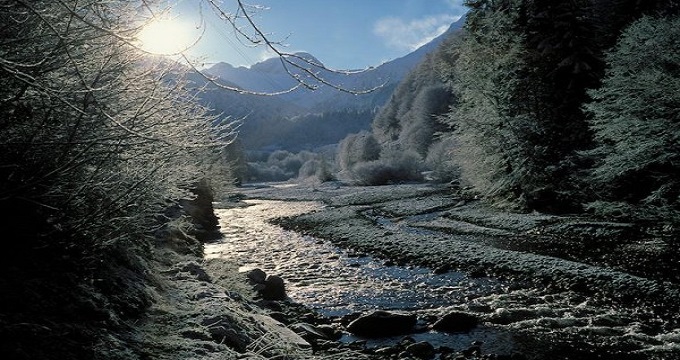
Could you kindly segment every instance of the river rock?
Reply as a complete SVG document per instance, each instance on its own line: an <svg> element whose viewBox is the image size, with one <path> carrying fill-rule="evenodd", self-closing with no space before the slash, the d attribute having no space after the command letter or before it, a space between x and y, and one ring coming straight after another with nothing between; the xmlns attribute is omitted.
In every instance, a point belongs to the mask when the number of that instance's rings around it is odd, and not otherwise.
<svg viewBox="0 0 680 360"><path fill-rule="evenodd" d="M310 324L304 323L297 323L290 326L290 328L307 341L311 342L315 342L320 340L333 341L339 339L338 334L341 336L341 334L334 329L330 327L326 327L316 326Z"/></svg>
<svg viewBox="0 0 680 360"><path fill-rule="evenodd" d="M201 324L207 331L213 341L224 344L237 351L242 352L246 351L247 345L251 342L247 335L235 328L233 319L226 315L220 315L213 317L209 317L202 319Z"/></svg>
<svg viewBox="0 0 680 360"><path fill-rule="evenodd" d="M265 279L264 284L264 288L259 292L263 299L268 300L285 300L287 296L286 293L284 281L281 277L274 275L270 275Z"/></svg>
<svg viewBox="0 0 680 360"><path fill-rule="evenodd" d="M205 269L200 264L195 261L187 261L185 262L181 262L176 264L170 269L163 271L165 273L174 275L174 278L179 280L184 279L194 278L199 281L210 282L212 281L210 277L207 273Z"/></svg>
<svg viewBox="0 0 680 360"><path fill-rule="evenodd" d="M436 352L434 347L432 344L422 341L424 342L418 342L408 345L405 350L409 354L417 358L422 359L430 359L434 358Z"/></svg>
<svg viewBox="0 0 680 360"><path fill-rule="evenodd" d="M343 336L342 332L335 327L330 325L319 325L315 327L320 331L324 333L330 340L335 341L340 340Z"/></svg>
<svg viewBox="0 0 680 360"><path fill-rule="evenodd" d="M437 331L452 333L461 332L468 332L476 327L479 322L478 318L474 315L463 312L452 312L445 315L439 319L433 324L432 328Z"/></svg>
<svg viewBox="0 0 680 360"><path fill-rule="evenodd" d="M417 322L416 316L411 314L402 314L379 310L369 314L358 317L348 325L347 330L354 335L371 338L377 338L405 334L412 332Z"/></svg>
<svg viewBox="0 0 680 360"><path fill-rule="evenodd" d="M264 284L267 275L264 271L258 268L252 270L247 273L247 277L251 284L255 285L256 284Z"/></svg>
<svg viewBox="0 0 680 360"><path fill-rule="evenodd" d="M258 322L264 331L264 333L279 338L284 343L288 343L303 349L310 349L312 345L295 332L278 321L266 315L252 314L253 319Z"/></svg>
<svg viewBox="0 0 680 360"><path fill-rule="evenodd" d="M253 285L253 289L265 300L284 300L287 298L284 281L280 276L274 275L267 275L262 269L257 268L250 271L246 275L250 284Z"/></svg>

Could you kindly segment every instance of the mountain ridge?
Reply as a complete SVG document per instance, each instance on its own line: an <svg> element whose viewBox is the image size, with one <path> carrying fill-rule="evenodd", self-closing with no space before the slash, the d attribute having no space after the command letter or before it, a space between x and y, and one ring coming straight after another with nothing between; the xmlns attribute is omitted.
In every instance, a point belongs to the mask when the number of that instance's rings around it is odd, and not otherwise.
<svg viewBox="0 0 680 360"><path fill-rule="evenodd" d="M205 71L210 75L237 85L241 89L256 92L274 93L288 90L296 86L298 82L287 72L289 71L300 76L304 80L318 86L317 90L310 90L303 87L280 97L312 112L316 112L326 110L329 102L327 98L332 97L337 108L330 110L341 110L337 106L338 101L337 96L342 97L341 106L349 106L348 101L354 102L358 100L351 94L338 94L337 90L330 87L316 82L303 72L290 66L286 69L278 57L273 57L254 64L249 67L241 66L237 67L224 62L217 63ZM324 79L333 84L348 90L357 92L398 82L412 69L420 62L425 55L435 49L443 40L448 35L462 26L462 19L451 25L447 31L409 54L360 71L351 75L343 74L348 71L354 72L357 70L345 70L330 71L323 68L315 68ZM312 54L305 52L299 52L294 54L308 60L313 63L323 65L321 61ZM297 64L302 60L290 59ZM361 97L371 98L371 93ZM380 93L380 88L375 91Z"/></svg>
<svg viewBox="0 0 680 360"><path fill-rule="evenodd" d="M335 114L354 113L363 120L353 122L352 127L336 129L338 141L345 137L348 133L370 129L372 118L382 106L386 104L397 85L426 55L438 47L445 38L462 27L464 19L462 18L450 26L446 32L407 55L385 62L377 66L349 75L345 74L348 70L331 71L321 68L314 68L326 82L350 91L343 92L327 85L318 83L303 71L289 65L286 70L280 58L270 58L247 67L220 62L205 70L208 75L215 77L217 82L228 84L247 91L266 93L275 93L288 90L299 85L289 72L296 74L306 81L318 86L314 91L301 86L291 92L274 96L266 96L242 94L221 90L216 85L207 84L205 93L199 95L205 104L219 114L236 118L247 117L240 129L240 138L245 148L251 150L278 148L285 149L291 145L282 145L279 139L287 137L287 131L302 131L305 127L306 120L329 118L323 114ZM310 53L301 52L294 54L317 64L323 63ZM356 95L352 91L359 92L373 88L377 89L366 94ZM326 141L336 137L320 136ZM277 144L266 144L271 141L277 141ZM291 59L297 63L303 60ZM330 144L315 144L321 146ZM291 124L293 118L297 119Z"/></svg>

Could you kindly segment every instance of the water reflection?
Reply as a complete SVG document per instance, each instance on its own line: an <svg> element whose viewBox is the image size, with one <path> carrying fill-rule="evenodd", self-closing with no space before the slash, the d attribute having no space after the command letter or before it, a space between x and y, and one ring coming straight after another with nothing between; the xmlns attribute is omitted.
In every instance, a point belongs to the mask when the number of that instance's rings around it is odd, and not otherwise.
<svg viewBox="0 0 680 360"><path fill-rule="evenodd" d="M286 280L288 292L292 299L312 307L325 315L334 316L375 309L400 310L418 310L439 308L462 302L467 298L491 292L499 284L487 279L472 279L461 273L434 274L428 269L415 267L387 266L381 261L367 256L357 256L315 238L298 234L267 223L272 218L299 214L320 209L322 205L314 202L292 202L249 200L250 207L217 210L225 238L221 243L206 245L206 257L225 257L239 262L243 271L258 267L268 273L281 275Z"/></svg>
<svg viewBox="0 0 680 360"><path fill-rule="evenodd" d="M366 256L358 256L312 237L304 236L268 223L270 219L283 216L291 216L321 209L323 205L316 202L288 202L264 200L248 200L249 207L216 210L224 237L223 242L206 245L206 258L221 257L230 259L240 264L243 272L257 267L269 274L281 275L285 280L287 292L292 300L306 305L327 316L339 316L378 309L406 311L421 313L438 313L450 306L463 303L469 299L498 291L500 284L489 279L472 279L461 273L433 274L431 270L417 267L386 266L383 261ZM494 338L491 342L507 348L509 341L501 341L496 330L481 327L469 334L459 334L454 340L450 335L430 333L417 335L435 344L451 343L469 344L468 340ZM398 339L373 340L375 346ZM354 338L346 337L348 341Z"/></svg>

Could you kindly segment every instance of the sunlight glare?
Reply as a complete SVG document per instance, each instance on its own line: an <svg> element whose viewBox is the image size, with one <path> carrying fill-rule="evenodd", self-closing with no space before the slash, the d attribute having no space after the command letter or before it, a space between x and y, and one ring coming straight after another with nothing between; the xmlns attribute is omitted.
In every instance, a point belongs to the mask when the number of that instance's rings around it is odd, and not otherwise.
<svg viewBox="0 0 680 360"><path fill-rule="evenodd" d="M192 34L191 29L180 21L172 19L158 19L148 24L138 33L137 38L140 48L147 52L159 55L173 55L187 49L192 43Z"/></svg>

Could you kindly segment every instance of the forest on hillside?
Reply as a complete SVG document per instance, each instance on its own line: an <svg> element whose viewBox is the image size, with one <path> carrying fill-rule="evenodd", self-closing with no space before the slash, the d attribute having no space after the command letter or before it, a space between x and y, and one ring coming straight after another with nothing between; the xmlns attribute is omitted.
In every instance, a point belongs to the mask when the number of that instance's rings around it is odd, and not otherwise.
<svg viewBox="0 0 680 360"><path fill-rule="evenodd" d="M373 121L372 131L350 135L340 143L338 159L341 177L360 184L379 184L422 179L423 170L432 178L447 182L451 181L504 207L519 210L534 210L560 213L586 211L597 215L627 219L677 221L680 214L680 25L678 1L597 0L590 1L470 0L465 2L469 9L464 29L450 37L403 81Z"/></svg>

